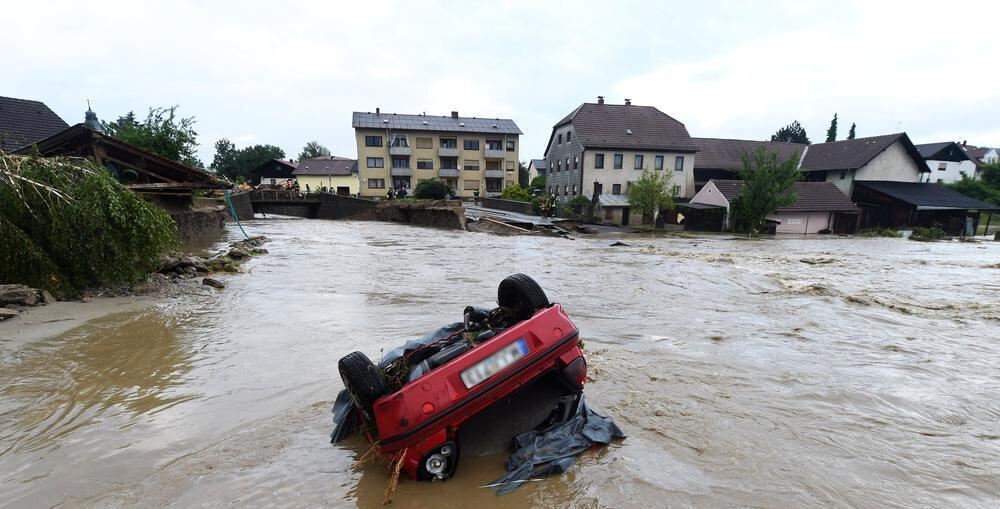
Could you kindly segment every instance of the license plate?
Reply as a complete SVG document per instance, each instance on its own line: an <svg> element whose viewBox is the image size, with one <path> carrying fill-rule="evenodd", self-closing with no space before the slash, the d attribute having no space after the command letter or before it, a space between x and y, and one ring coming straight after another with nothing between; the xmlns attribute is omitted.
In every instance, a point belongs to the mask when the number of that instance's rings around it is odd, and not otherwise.
<svg viewBox="0 0 1000 509"><path fill-rule="evenodd" d="M461 374L461 378L467 389L471 389L514 363L525 356L529 351L524 338L519 339L501 349L477 364L465 370Z"/></svg>

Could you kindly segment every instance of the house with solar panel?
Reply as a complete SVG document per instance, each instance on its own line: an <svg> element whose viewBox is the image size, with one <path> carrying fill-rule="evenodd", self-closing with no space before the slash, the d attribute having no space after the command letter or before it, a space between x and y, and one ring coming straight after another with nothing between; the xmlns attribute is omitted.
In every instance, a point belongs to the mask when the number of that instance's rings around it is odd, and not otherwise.
<svg viewBox="0 0 1000 509"><path fill-rule="evenodd" d="M352 123L356 136L358 158L357 163L361 197L384 198L388 189L406 189L409 195L420 181L432 179L444 180L462 199L497 196L507 187L517 183L521 131L512 119L469 117L463 117L453 110L449 116L385 113L376 108L375 112L354 112Z"/></svg>

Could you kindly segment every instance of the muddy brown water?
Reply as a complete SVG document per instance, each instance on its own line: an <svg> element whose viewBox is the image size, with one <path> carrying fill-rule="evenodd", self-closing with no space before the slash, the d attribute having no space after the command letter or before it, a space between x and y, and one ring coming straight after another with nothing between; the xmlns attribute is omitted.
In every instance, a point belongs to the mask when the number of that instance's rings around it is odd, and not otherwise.
<svg viewBox="0 0 1000 509"><path fill-rule="evenodd" d="M1000 243L919 243L895 239L786 239L756 242L724 238L628 238L628 247L608 247L616 239L500 237L378 223L272 220L250 222L248 230L271 237L270 255L249 261L247 274L225 277L225 291L197 288L178 298L158 299L41 336L16 332L46 325L0 325L0 507L51 507L380 506L388 474L381 465L350 466L366 447L360 439L329 445L330 406L341 384L334 371L339 357L358 348L377 358L379 351L458 318L464 305L491 303L498 280L516 270L536 276L554 301L562 302L583 333L592 379L585 393L593 406L611 415L630 437L622 443L584 455L567 474L528 484L504 498L480 486L502 475L503 454L462 463L456 478L444 483L402 482L392 507L996 507L1000 496L1000 273Z"/></svg>

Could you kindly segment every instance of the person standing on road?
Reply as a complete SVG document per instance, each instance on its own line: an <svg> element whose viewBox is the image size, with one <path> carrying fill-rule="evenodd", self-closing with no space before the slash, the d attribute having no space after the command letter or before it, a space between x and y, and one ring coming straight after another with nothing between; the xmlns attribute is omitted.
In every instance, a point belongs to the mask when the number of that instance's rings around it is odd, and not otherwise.
<svg viewBox="0 0 1000 509"><path fill-rule="evenodd" d="M386 196L388 200L392 200L394 197L394 190L391 188L389 188L386 193Z"/></svg>

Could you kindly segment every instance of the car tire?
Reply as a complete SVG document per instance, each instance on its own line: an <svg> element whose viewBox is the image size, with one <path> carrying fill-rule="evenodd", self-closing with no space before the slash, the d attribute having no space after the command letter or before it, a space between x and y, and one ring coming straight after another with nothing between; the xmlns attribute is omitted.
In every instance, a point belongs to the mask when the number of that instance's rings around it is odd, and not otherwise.
<svg viewBox="0 0 1000 509"><path fill-rule="evenodd" d="M529 319L537 310L549 307L550 304L545 293L537 282L527 275L518 273L507 277L498 285L498 302L499 306L510 310L518 321Z"/></svg>
<svg viewBox="0 0 1000 509"><path fill-rule="evenodd" d="M375 364L363 352L353 352L341 358L338 364L339 371L344 384L354 403L366 421L373 422L373 406L376 400L388 393L389 389L384 377Z"/></svg>

